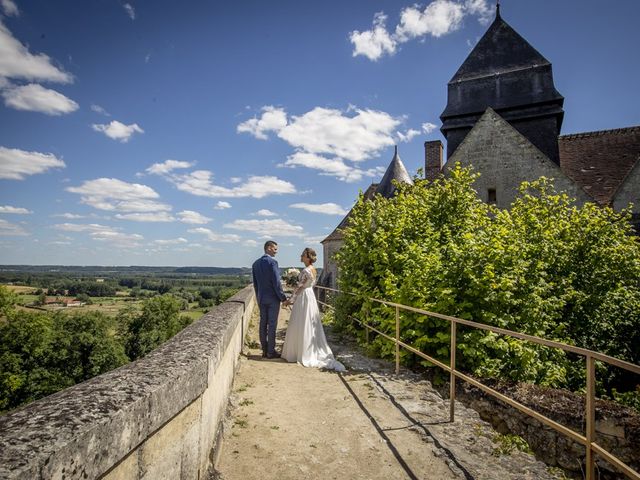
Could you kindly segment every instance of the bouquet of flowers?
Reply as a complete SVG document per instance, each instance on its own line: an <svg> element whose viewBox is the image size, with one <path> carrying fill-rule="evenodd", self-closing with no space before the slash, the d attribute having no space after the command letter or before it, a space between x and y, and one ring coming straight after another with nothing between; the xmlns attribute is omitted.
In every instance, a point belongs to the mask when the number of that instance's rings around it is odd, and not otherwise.
<svg viewBox="0 0 640 480"><path fill-rule="evenodd" d="M294 268L289 268L283 273L282 278L286 286L287 286L291 287L296 285L300 271L298 269Z"/></svg>

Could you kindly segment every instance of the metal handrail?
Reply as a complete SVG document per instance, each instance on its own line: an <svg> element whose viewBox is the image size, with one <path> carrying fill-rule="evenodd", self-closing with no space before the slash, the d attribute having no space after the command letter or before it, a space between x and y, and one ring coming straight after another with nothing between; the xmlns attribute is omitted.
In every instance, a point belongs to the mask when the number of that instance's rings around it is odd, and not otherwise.
<svg viewBox="0 0 640 480"><path fill-rule="evenodd" d="M640 480L640 474L601 446L595 442L595 361L598 360L640 374L640 366L594 351L555 341L450 316L384 300L366 297L369 300L395 308L396 332L395 338L354 317L349 317L366 328L367 340L370 330L395 343L396 347L395 356L396 374L399 374L400 364L400 346L450 373L450 421L454 422L455 412L455 379L460 379L499 399L520 411L536 419L584 446L586 450L586 480L595 480L595 454L599 455L612 464L629 478L636 480ZM574 353L585 357L587 382L585 414L586 422L585 435L580 434L531 409L455 369L456 357L457 325L459 324L525 340L542 345ZM449 321L451 326L450 366L437 360L400 340L400 328L399 313L400 309ZM359 297L363 296L353 293L316 285L317 289ZM319 303L330 308L335 307L319 300Z"/></svg>

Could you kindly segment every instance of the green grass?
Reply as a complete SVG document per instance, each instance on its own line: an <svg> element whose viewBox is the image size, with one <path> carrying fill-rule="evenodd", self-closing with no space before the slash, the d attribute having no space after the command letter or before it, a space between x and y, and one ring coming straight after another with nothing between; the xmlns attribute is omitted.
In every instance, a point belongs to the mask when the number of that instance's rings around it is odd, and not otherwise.
<svg viewBox="0 0 640 480"><path fill-rule="evenodd" d="M241 419L236 419L234 422L234 424L238 426L240 428L247 428L248 424L249 423L245 420Z"/></svg>
<svg viewBox="0 0 640 480"><path fill-rule="evenodd" d="M201 318L204 314L205 313L201 310L186 310L188 311L184 311L180 312L180 315L184 315L189 317L193 319L193 321L195 321Z"/></svg>
<svg viewBox="0 0 640 480"><path fill-rule="evenodd" d="M502 434L497 434L493 437L493 441L499 445L493 450L492 455L494 456L509 455L515 451L521 451L527 453L533 453L527 442L521 437L517 435L509 434L504 435Z"/></svg>

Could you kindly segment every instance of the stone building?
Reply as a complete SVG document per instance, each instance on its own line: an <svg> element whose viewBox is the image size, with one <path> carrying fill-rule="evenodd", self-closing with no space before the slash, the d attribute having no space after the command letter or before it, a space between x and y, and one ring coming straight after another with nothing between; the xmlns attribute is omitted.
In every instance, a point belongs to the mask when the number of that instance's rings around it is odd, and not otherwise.
<svg viewBox="0 0 640 480"><path fill-rule="evenodd" d="M563 107L564 97L555 89L551 63L501 18L498 4L495 19L449 82L447 104L441 115L442 124L441 131L446 140L446 160L442 141L425 141L425 177L432 180L441 174L446 175L449 167L459 162L463 166L471 165L481 175L474 185L481 199L507 209L516 196L522 181L533 181L542 176L553 178L557 190L566 192L580 203L593 202L619 210L633 204L633 224L640 233L640 126L609 130L560 135L564 113ZM323 242L324 251L325 285L334 285L337 272L332 257L342 243L341 229L348 223L349 214ZM364 194L368 199L379 186L372 185ZM384 183L393 165L393 161L380 184Z"/></svg>
<svg viewBox="0 0 640 480"><path fill-rule="evenodd" d="M343 235L342 230L349 224L350 211L342 220L330 235L329 235L321 242L323 246L323 270L318 282L320 285L332 288L336 288L338 271L333 256L343 244ZM395 192L396 188L392 181L408 183L413 184L413 180L407 171L398 154L398 150L396 145L394 155L380 182L371 184L364 193L364 198L368 200L372 199L376 193L386 198L391 198Z"/></svg>
<svg viewBox="0 0 640 480"><path fill-rule="evenodd" d="M543 176L553 178L557 189L568 193L582 203L590 201L620 209L634 203L634 224L638 225L640 218L640 126L602 131L560 135L563 117L563 98L554 86L551 64L508 24L501 17L498 7L494 21L449 82L447 105L441 116L442 124L441 131L447 141L447 158L445 163L441 141L425 142L425 173L428 178L435 178L457 162L474 167L481 175L474 186L482 199L506 209L515 197L522 181L531 181Z"/></svg>

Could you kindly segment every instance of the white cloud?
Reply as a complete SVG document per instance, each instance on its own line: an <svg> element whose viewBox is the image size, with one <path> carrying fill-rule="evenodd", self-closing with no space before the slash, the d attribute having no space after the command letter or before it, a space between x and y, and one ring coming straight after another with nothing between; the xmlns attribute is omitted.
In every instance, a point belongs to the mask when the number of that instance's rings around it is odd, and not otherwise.
<svg viewBox="0 0 640 480"><path fill-rule="evenodd" d="M111 116L104 108L96 104L92 104L90 107L92 111L96 112L97 113L108 117Z"/></svg>
<svg viewBox="0 0 640 480"><path fill-rule="evenodd" d="M82 224L65 223L53 225L53 228L59 230L71 232L89 232L110 231L114 230L111 227L98 224Z"/></svg>
<svg viewBox="0 0 640 480"><path fill-rule="evenodd" d="M435 124L428 122L424 123L423 123L421 127L423 132L427 134L429 134L434 131L437 127Z"/></svg>
<svg viewBox="0 0 640 480"><path fill-rule="evenodd" d="M6 16L19 16L20 14L18 7L16 5L13 0L1 0L0 3L0 7L1 5L3 11Z"/></svg>
<svg viewBox="0 0 640 480"><path fill-rule="evenodd" d="M419 130L412 129L408 129L405 133L399 131L395 133L397 137L400 142L410 142L413 138L421 133Z"/></svg>
<svg viewBox="0 0 640 480"><path fill-rule="evenodd" d="M17 214L32 214L33 212L25 208L19 207L15 207L7 205L3 206L0 205L0 213Z"/></svg>
<svg viewBox="0 0 640 480"><path fill-rule="evenodd" d="M422 11L416 6L407 7L401 12L400 19L400 23L396 28L396 37L399 42L405 42L414 38L430 35L437 38L456 30L460 27L465 12L463 5L453 1L447 0L436 0L431 3Z"/></svg>
<svg viewBox="0 0 640 480"><path fill-rule="evenodd" d="M73 79L72 75L60 69L53 65L50 58L44 54L32 55L27 48L14 38L11 32L0 22L0 77L41 81L46 81L62 83L71 83Z"/></svg>
<svg viewBox="0 0 640 480"><path fill-rule="evenodd" d="M289 205L292 208L302 209L310 212L331 215L345 215L349 212L337 204L333 203L312 204L307 203L297 203Z"/></svg>
<svg viewBox="0 0 640 480"><path fill-rule="evenodd" d="M45 88L38 84L31 84L16 87L12 86L2 91L6 106L19 110L40 112L50 115L58 115L70 113L77 110L79 107L77 103L57 91Z"/></svg>
<svg viewBox="0 0 640 480"><path fill-rule="evenodd" d="M144 237L138 234L128 234L111 230L106 230L104 231L94 232L90 234L93 239L98 241L107 242L112 246L116 247L125 248L139 247L142 246L141 241Z"/></svg>
<svg viewBox="0 0 640 480"><path fill-rule="evenodd" d="M146 185L129 183L113 178L100 178L95 180L85 181L80 187L68 187L66 190L72 193L80 194L82 202L97 209L110 211L129 212L151 212L170 211L171 207L165 204L153 201L160 196L152 189Z"/></svg>
<svg viewBox="0 0 640 480"><path fill-rule="evenodd" d="M417 4L403 9L400 14L400 20L393 33L388 32L385 25L387 17L381 11L374 15L372 29L361 32L353 31L350 35L350 40L354 47L353 56L363 55L375 62L385 54L392 55L396 53L399 45L416 38L423 38L428 35L437 38L455 31L461 27L464 17L468 15L477 16L481 24L486 24L490 19L493 13L486 0L434 0L423 8Z"/></svg>
<svg viewBox="0 0 640 480"><path fill-rule="evenodd" d="M267 140L267 132L272 131L278 132L287 125L287 118L286 113L283 109L270 106L266 106L262 108L263 113L260 118L254 118L241 123L237 127L237 133L249 133L259 139Z"/></svg>
<svg viewBox="0 0 640 480"><path fill-rule="evenodd" d="M224 225L225 228L238 229L236 230L249 231L261 235L270 235L303 237L305 234L303 229L301 226L290 224L281 219L267 219L259 220L255 219L245 220L240 219Z"/></svg>
<svg viewBox="0 0 640 480"><path fill-rule="evenodd" d="M215 207L214 208L218 210L228 209L231 208L231 204L229 202L223 201L218 201Z"/></svg>
<svg viewBox="0 0 640 480"><path fill-rule="evenodd" d="M351 42L354 46L353 56L363 55L373 61L377 60L385 54L393 55L396 51L397 43L387 31L385 25L387 17L383 12L379 12L374 15L373 26L372 30L360 32L356 30L351 32L349 36Z"/></svg>
<svg viewBox="0 0 640 480"><path fill-rule="evenodd" d="M95 131L104 133L107 137L124 143L128 142L134 133L144 133L144 130L136 123L130 125L126 125L118 121L114 120L107 124L93 124L92 127Z"/></svg>
<svg viewBox="0 0 640 480"><path fill-rule="evenodd" d="M184 169L192 167L195 164L192 162L173 160L169 159L164 162L160 163L156 163L146 169L146 172L150 174L163 175L167 175L172 171L176 169Z"/></svg>
<svg viewBox="0 0 640 480"><path fill-rule="evenodd" d="M86 218L86 216L77 214L68 213L64 213L62 214L55 214L50 216L55 217L59 217L69 219L77 219Z"/></svg>
<svg viewBox="0 0 640 480"><path fill-rule="evenodd" d="M286 162L280 166L293 168L298 167L304 167L312 169L319 170L321 175L335 176L340 180L349 183L360 181L364 177L376 177L385 172L384 167L378 167L366 170L347 165L342 159L338 158L330 159L316 154L301 152L297 152L287 157Z"/></svg>
<svg viewBox="0 0 640 480"><path fill-rule="evenodd" d="M267 209L261 209L254 213L256 214L253 215L268 217L273 216L277 216L277 214Z"/></svg>
<svg viewBox="0 0 640 480"><path fill-rule="evenodd" d="M327 236L308 236L310 237L305 237L304 240L305 244L311 245L315 244L320 246L321 242Z"/></svg>
<svg viewBox="0 0 640 480"><path fill-rule="evenodd" d="M104 242L109 242L112 247L141 247L140 241L145 237L138 234L127 234L108 226L97 224L81 224L66 223L53 225L53 228L61 231L81 233L88 233L93 240Z"/></svg>
<svg viewBox="0 0 640 480"><path fill-rule="evenodd" d="M178 213L179 219L181 222L189 224L205 224L211 221L211 218L205 216L197 212L189 210L185 210Z"/></svg>
<svg viewBox="0 0 640 480"><path fill-rule="evenodd" d="M465 0L465 8L468 13L472 15L478 15L480 24L487 25L491 21L494 16L495 12L493 8L488 5L487 0Z"/></svg>
<svg viewBox="0 0 640 480"><path fill-rule="evenodd" d="M15 224L9 222L3 219L0 219L0 236L25 236L30 235L22 226Z"/></svg>
<svg viewBox="0 0 640 480"><path fill-rule="evenodd" d="M122 5L124 6L123 7L130 18L131 20L135 20L136 16L135 10L133 6L131 4L127 3L126 3Z"/></svg>
<svg viewBox="0 0 640 480"><path fill-rule="evenodd" d="M207 239L213 242L233 243L241 241L241 236L234 234L222 234L216 233L209 229L201 227L198 228L190 229L187 231L190 233L196 233L206 235Z"/></svg>
<svg viewBox="0 0 640 480"><path fill-rule="evenodd" d="M365 170L351 165L345 162L362 162L379 155L382 150L401 141L409 141L421 132L412 128L403 133L394 130L405 121L403 117L395 117L385 112L358 108L350 104L346 111L317 107L301 116L293 116L287 120L284 109L277 109L286 119L270 129L276 132L278 137L287 142L294 150L285 163L278 166L293 167L305 167L321 171L322 175L334 176L343 181L356 182L365 177L377 176L381 172L379 168ZM252 133L259 139L267 136L255 135L255 131L248 128L242 130ZM275 107L264 107L263 111L272 113ZM255 119L254 125L260 124L261 119ZM263 134L267 131L263 128L259 131Z"/></svg>
<svg viewBox="0 0 640 480"><path fill-rule="evenodd" d="M243 243L243 246L251 248L257 247L258 246L258 242L254 240L250 239L249 240L245 240Z"/></svg>
<svg viewBox="0 0 640 480"><path fill-rule="evenodd" d="M231 188L215 185L212 182L212 173L205 170L198 170L185 175L176 175L169 178L176 186L179 190L187 192L197 196L201 196L214 198L219 197L237 198L244 197L262 198L270 195L296 193L295 186L289 182L285 181L273 176L252 176L248 178L246 182L235 187Z"/></svg>
<svg viewBox="0 0 640 480"><path fill-rule="evenodd" d="M179 237L180 238L172 239L164 239L154 240L153 243L159 245L175 245L187 243L189 242L185 238Z"/></svg>
<svg viewBox="0 0 640 480"><path fill-rule="evenodd" d="M279 131L278 136L295 148L310 153L333 155L348 160L356 162L366 160L378 154L381 149L395 144L393 133L394 129L402 123L402 119L394 117L385 112L353 108L346 113L339 110L318 107L298 117L293 116L291 122L286 127Z"/></svg>
<svg viewBox="0 0 640 480"><path fill-rule="evenodd" d="M116 214L115 218L123 220L127 220L141 222L159 223L160 222L171 222L176 220L171 214L163 211L161 212L148 212L144 213L140 212L123 214Z"/></svg>
<svg viewBox="0 0 640 480"><path fill-rule="evenodd" d="M0 146L0 179L24 180L25 176L42 173L52 168L62 168L66 167L64 162L53 154L36 152L30 152L17 149L11 149Z"/></svg>

